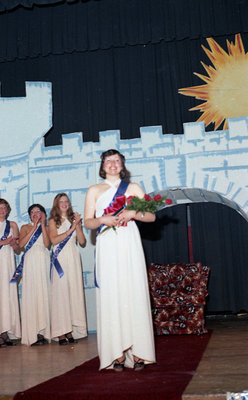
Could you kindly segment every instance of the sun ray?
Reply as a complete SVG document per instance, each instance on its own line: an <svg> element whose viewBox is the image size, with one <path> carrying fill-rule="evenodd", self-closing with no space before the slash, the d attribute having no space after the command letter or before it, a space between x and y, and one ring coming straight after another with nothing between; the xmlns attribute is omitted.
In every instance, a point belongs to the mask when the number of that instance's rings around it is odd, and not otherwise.
<svg viewBox="0 0 248 400"><path fill-rule="evenodd" d="M237 117L248 116L248 54L245 50L240 34L235 34L235 42L226 40L227 52L212 38L207 38L209 49L202 45L202 48L213 65L207 65L200 61L208 76L195 72L193 73L206 84L182 88L177 91L181 94L194 97L199 100L203 100L204 102L194 107L190 108L190 111L199 111L202 113L197 121L204 121L206 126L213 122L215 131L224 121L223 129L227 129L227 119Z"/></svg>
<svg viewBox="0 0 248 400"><path fill-rule="evenodd" d="M208 73L209 77L213 79L216 74L216 70L211 66L207 66L205 63L201 62L202 65L206 71Z"/></svg>

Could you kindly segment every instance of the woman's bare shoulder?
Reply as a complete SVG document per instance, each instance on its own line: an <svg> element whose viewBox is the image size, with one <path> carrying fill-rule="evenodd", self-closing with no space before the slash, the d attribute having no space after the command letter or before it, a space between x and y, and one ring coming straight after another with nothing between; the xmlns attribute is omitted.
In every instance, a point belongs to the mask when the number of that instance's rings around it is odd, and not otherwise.
<svg viewBox="0 0 248 400"><path fill-rule="evenodd" d="M144 192L142 188L138 183L132 182L133 183L129 183L128 189L128 193L130 193L132 195L142 197L144 196Z"/></svg>
<svg viewBox="0 0 248 400"><path fill-rule="evenodd" d="M103 182L90 186L87 192L87 197L93 200L94 199L96 201L100 194L104 192L106 190L107 186L105 182Z"/></svg>
<svg viewBox="0 0 248 400"><path fill-rule="evenodd" d="M25 224L21 226L21 231L25 231L26 232L32 229L32 224L30 223L26 224Z"/></svg>
<svg viewBox="0 0 248 400"><path fill-rule="evenodd" d="M101 191L104 186L106 185L105 182L100 182L100 183L93 185L89 187L88 191L92 192L96 192Z"/></svg>

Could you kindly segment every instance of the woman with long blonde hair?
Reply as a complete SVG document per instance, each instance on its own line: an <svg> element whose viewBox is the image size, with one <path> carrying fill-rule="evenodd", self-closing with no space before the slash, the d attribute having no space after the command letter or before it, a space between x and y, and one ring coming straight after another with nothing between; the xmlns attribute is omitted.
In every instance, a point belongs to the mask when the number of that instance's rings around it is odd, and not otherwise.
<svg viewBox="0 0 248 400"><path fill-rule="evenodd" d="M49 234L53 249L51 263L51 338L59 338L59 345L66 345L68 342L72 343L77 339L87 336L87 331L85 307L82 268L80 253L77 244L84 248L86 244L86 239L83 232L81 214L73 211L69 198L66 193L60 193L55 196L49 219Z"/></svg>

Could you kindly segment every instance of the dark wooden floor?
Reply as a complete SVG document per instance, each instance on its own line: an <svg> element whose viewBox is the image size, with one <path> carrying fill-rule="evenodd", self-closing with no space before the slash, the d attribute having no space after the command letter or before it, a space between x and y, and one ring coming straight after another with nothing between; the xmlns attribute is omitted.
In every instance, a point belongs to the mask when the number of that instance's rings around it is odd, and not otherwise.
<svg viewBox="0 0 248 400"><path fill-rule="evenodd" d="M237 317L207 318L206 324L208 329L212 329L213 333L198 368L183 395L182 400L227 400L227 392L240 393L248 388L248 316ZM22 391L72 369L87 360L95 357L97 353L96 344L96 334L90 334L88 338L80 340L76 345L60 346L56 343L44 346L27 347L19 344L14 347L0 349L0 400L11 400L17 391Z"/></svg>

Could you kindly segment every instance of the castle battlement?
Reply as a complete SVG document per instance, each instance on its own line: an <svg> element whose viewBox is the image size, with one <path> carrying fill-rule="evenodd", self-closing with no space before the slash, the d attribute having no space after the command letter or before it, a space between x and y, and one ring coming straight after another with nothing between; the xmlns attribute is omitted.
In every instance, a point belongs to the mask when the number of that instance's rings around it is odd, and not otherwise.
<svg viewBox="0 0 248 400"><path fill-rule="evenodd" d="M100 162L100 154L110 148L115 148L125 155L127 167L131 173L132 180L139 183L146 193L177 187L200 188L219 193L237 203L248 215L248 117L230 119L228 123L229 129L225 131L206 132L203 123L184 123L184 134L163 134L161 126L140 127L140 137L133 139L121 139L119 129L99 132L99 142L84 142L82 131L62 135L62 145L48 147L44 147L44 136L52 125L52 99L51 84L47 82L26 82L26 98L5 99L0 97L0 134L1 138L0 157L0 196L5 198L10 202L12 209L11 216L20 226L28 221L27 208L31 203L41 203L49 213L55 195L60 192L66 192L70 198L74 209L83 214L85 197L88 187L100 181L98 173ZM91 243L90 232L86 231L88 245L83 251L85 288L88 301L88 317L90 329L94 329L95 320L90 316L94 307L94 297L93 293L94 283L93 271L94 261L94 248Z"/></svg>

